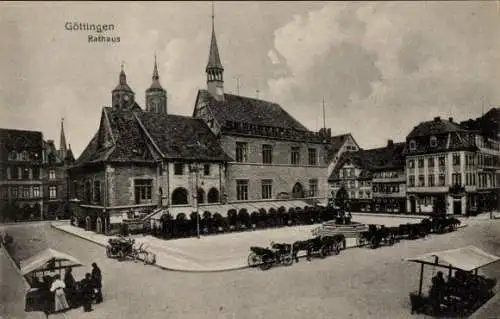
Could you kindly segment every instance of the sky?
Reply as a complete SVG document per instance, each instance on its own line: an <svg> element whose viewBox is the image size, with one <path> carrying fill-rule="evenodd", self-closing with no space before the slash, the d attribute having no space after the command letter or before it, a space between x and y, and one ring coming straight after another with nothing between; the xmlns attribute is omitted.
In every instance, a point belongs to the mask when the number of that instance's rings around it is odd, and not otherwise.
<svg viewBox="0 0 500 319"><path fill-rule="evenodd" d="M387 140L402 141L415 125L436 116L451 117L458 121L477 117L494 105L500 105L500 1L442 2L215 2L215 30L224 69L225 92L238 93L237 78L239 78L239 94L276 102L312 131L323 127L322 104L325 100L326 124L335 135L350 132L362 148L384 146ZM145 90L150 86L155 53L157 57L161 83L168 93L168 113L192 116L197 90L206 88L205 74L211 31L211 2L106 2L100 3L0 2L0 127L43 131L44 139L53 139L59 144L60 120L64 118L66 137L77 157L98 128L102 107L111 105L111 91L117 84L122 61L129 85L135 92L138 104L144 106ZM97 32L65 30L66 22L114 25L114 30L103 34L120 38L120 43L88 43L88 36Z"/></svg>

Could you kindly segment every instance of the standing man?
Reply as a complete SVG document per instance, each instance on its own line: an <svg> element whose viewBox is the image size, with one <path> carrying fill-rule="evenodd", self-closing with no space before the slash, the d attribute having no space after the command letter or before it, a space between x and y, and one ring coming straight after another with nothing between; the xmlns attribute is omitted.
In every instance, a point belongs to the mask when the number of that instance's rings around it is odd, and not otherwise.
<svg viewBox="0 0 500 319"><path fill-rule="evenodd" d="M100 269L95 262L91 264L93 268L91 274L93 283L96 290L96 303L98 304L102 302L103 301L102 292L102 274Z"/></svg>
<svg viewBox="0 0 500 319"><path fill-rule="evenodd" d="M81 293L82 293L83 308L84 312L89 312L93 310L92 307L92 297L94 288L92 287L94 286L92 280L91 275L90 273L86 273L85 277L82 281L82 289Z"/></svg>

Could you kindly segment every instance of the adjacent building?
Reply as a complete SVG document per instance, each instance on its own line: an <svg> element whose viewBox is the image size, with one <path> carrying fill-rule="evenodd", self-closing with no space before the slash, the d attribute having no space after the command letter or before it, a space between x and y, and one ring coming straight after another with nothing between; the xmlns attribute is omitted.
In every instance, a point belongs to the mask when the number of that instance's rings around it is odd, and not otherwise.
<svg viewBox="0 0 500 319"><path fill-rule="evenodd" d="M390 139L386 147L364 150L353 151L344 153L337 162L329 178L330 187L332 191L332 199L336 196L339 191L346 191L349 201L351 210L356 211L369 212L373 211L378 212L405 212L405 206L404 154L403 154L405 143L394 143Z"/></svg>
<svg viewBox="0 0 500 319"><path fill-rule="evenodd" d="M57 150L52 140L44 141L42 133L37 131L6 129L0 129L0 210L2 214L2 219L15 220L40 219L52 218L63 215L67 210L65 206L67 199L66 184L67 186L66 168L73 160L71 149L67 149L63 127L61 123L61 142L64 141L59 150Z"/></svg>
<svg viewBox="0 0 500 319"><path fill-rule="evenodd" d="M407 186L407 210L412 213L431 212L436 202L445 202L446 213L461 214L478 211L482 194L490 194L494 196L498 195L500 145L498 135L498 109L493 109L487 116L493 118L492 123L497 125L488 128L479 124L483 121L490 121L484 117L475 120L457 123L451 117L447 120L436 117L433 121L422 122L413 129L407 137L406 162Z"/></svg>

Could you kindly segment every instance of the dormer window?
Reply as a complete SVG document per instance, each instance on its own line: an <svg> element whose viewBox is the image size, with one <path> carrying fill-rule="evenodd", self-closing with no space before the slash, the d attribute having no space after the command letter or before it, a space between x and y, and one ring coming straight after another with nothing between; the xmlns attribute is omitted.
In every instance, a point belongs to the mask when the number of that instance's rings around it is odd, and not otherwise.
<svg viewBox="0 0 500 319"><path fill-rule="evenodd" d="M415 140L411 140L409 144L409 147L411 151L417 150L416 149L416 142Z"/></svg>
<svg viewBox="0 0 500 319"><path fill-rule="evenodd" d="M436 147L437 145L437 138L435 136L431 136L430 139L430 146L432 147Z"/></svg>

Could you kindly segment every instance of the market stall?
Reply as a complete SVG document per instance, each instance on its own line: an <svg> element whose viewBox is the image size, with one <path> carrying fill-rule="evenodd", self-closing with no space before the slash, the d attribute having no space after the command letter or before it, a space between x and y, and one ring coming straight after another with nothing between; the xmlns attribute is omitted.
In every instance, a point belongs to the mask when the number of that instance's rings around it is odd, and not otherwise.
<svg viewBox="0 0 500 319"><path fill-rule="evenodd" d="M437 252L433 252L418 256L406 258L405 261L421 263L420 273L419 288L418 293L410 293L410 299L413 312L437 315L447 314L452 315L468 315L476 310L494 295L494 289L496 285L496 279L487 278L478 274L478 269L484 267L500 260L500 257L488 253L474 246L467 246L461 248ZM448 277L446 282L441 271L433 278L431 288L427 297L422 294L424 271L424 265L431 266L447 270Z"/></svg>
<svg viewBox="0 0 500 319"><path fill-rule="evenodd" d="M30 284L30 288L26 294L25 311L29 312L36 311L42 311L47 315L52 312L53 301L54 297L50 290L54 275L58 274L63 278L62 271L64 269L82 266L81 262L73 256L49 248L29 258L20 262L20 269L22 274Z"/></svg>

